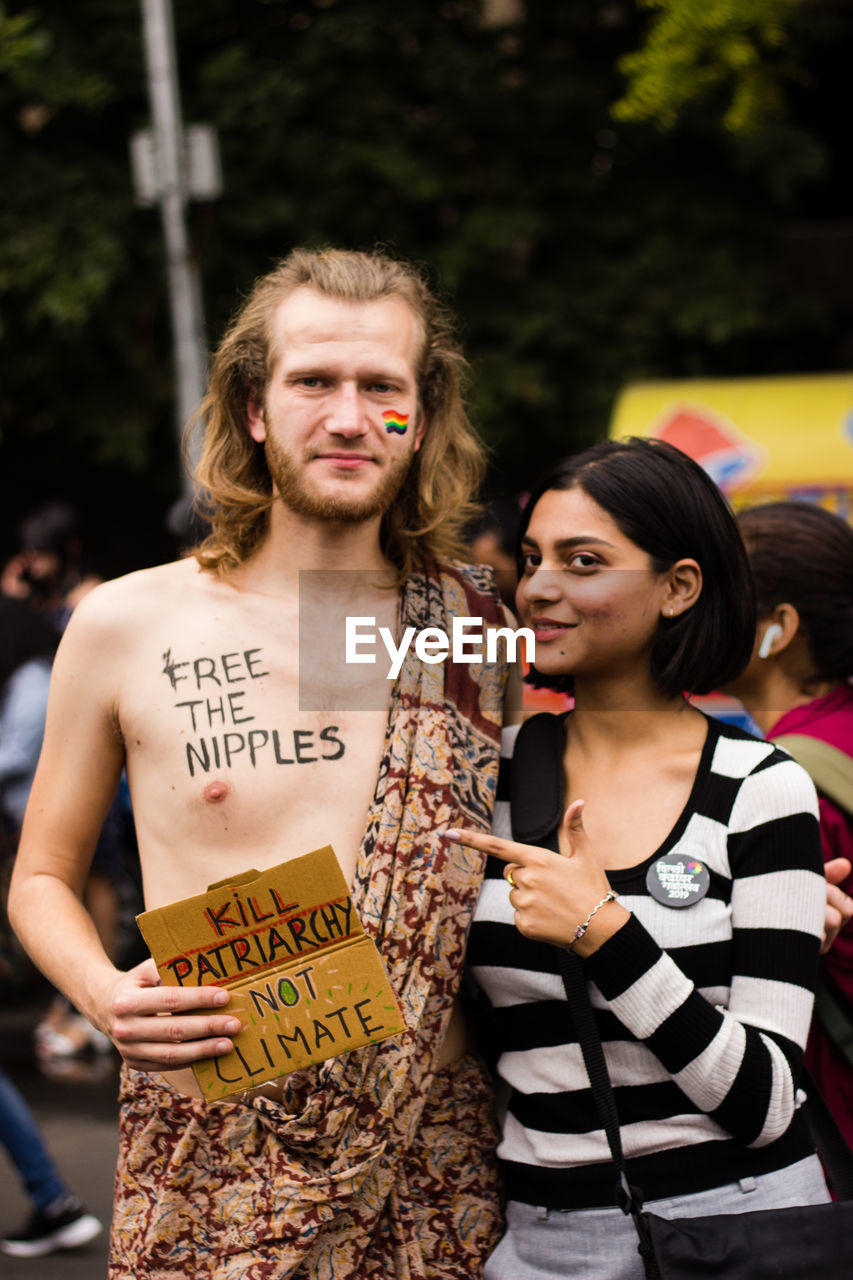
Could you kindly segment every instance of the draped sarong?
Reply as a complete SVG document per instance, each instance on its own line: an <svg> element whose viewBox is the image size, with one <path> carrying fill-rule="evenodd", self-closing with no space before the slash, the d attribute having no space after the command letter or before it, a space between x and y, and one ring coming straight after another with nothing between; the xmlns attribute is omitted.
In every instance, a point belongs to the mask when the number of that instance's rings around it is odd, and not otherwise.
<svg viewBox="0 0 853 1280"><path fill-rule="evenodd" d="M406 1015L407 1033L282 1078L282 1102L264 1098L208 1105L182 1096L146 1073L124 1071L110 1279L286 1280L474 1280L501 1232L490 1090L477 1061L469 1056L436 1074L435 1065L460 984L466 937L481 882L484 856L442 838L452 825L488 829L497 776L505 664L421 663L410 649L392 693L383 757L357 862L352 895L366 932L375 938ZM440 627L450 634L453 616L473 616L500 626L503 617L487 571L443 563L411 577L403 587L401 626Z"/></svg>

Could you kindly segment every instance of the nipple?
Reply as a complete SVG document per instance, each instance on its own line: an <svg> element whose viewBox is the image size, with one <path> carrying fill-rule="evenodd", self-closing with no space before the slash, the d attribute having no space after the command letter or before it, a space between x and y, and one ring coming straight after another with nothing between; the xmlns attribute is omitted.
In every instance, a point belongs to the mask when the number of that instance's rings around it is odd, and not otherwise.
<svg viewBox="0 0 853 1280"><path fill-rule="evenodd" d="M204 788L203 795L204 800L209 803L214 804L221 802L226 798L229 792L229 787L226 782L217 780L211 782Z"/></svg>

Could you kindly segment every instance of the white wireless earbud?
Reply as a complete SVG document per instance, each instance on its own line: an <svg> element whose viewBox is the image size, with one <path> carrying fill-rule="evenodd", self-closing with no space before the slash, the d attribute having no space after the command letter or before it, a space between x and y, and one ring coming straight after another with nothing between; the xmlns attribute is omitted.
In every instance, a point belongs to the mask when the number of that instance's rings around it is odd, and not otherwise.
<svg viewBox="0 0 853 1280"><path fill-rule="evenodd" d="M783 635L783 629L778 623L772 623L766 629L762 638L758 652L758 657L762 659L767 659L770 655L771 650L773 643Z"/></svg>

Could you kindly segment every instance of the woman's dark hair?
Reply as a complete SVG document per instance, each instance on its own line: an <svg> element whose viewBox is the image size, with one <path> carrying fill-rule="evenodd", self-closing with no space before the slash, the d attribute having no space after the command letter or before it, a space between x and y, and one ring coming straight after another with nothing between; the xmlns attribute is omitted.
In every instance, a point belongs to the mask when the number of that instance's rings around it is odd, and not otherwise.
<svg viewBox="0 0 853 1280"><path fill-rule="evenodd" d="M580 488L608 514L623 534L650 556L655 572L663 572L681 558L695 558L703 573L703 591L694 606L673 619L663 618L651 657L651 675L660 688L671 698L683 692L706 694L735 678L750 660L755 634L754 592L745 550L732 512L717 487L704 470L683 452L658 439L633 438L598 444L557 463L540 481L523 512L518 539L519 554L535 505L547 491ZM548 677L533 671L532 683L570 692L571 676Z"/></svg>
<svg viewBox="0 0 853 1280"><path fill-rule="evenodd" d="M22 600L0 595L0 690L20 666L26 662L36 658L52 659L59 640L59 634L47 619Z"/></svg>
<svg viewBox="0 0 853 1280"><path fill-rule="evenodd" d="M796 608L818 680L844 680L853 675L853 529L840 517L809 502L784 501L742 510L738 519L753 576L759 617L769 615L778 604L789 603Z"/></svg>

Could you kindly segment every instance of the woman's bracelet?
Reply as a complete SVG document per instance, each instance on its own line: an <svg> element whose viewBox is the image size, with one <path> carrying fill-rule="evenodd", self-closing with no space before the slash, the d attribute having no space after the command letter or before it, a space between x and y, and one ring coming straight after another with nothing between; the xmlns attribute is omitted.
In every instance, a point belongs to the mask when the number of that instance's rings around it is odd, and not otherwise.
<svg viewBox="0 0 853 1280"><path fill-rule="evenodd" d="M582 939L587 931L594 916L601 908L611 901L615 901L619 894L610 889L597 905L590 912L585 921L578 925L574 931L572 940L569 944L569 949L572 950L576 942Z"/></svg>

